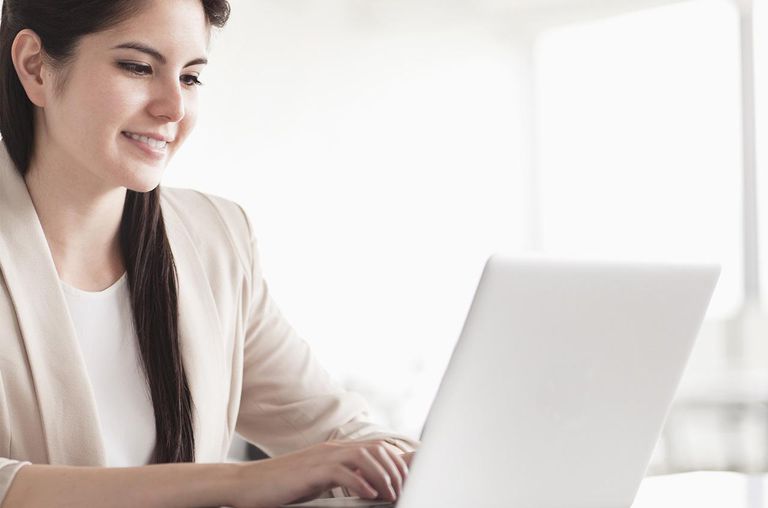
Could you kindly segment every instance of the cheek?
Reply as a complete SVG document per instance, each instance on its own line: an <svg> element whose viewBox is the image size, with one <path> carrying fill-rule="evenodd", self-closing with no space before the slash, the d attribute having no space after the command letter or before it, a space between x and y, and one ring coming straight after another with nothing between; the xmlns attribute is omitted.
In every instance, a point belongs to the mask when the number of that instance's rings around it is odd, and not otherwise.
<svg viewBox="0 0 768 508"><path fill-rule="evenodd" d="M196 124L198 113L196 100L193 99L185 104L185 115L179 125L176 147L178 149L194 128Z"/></svg>
<svg viewBox="0 0 768 508"><path fill-rule="evenodd" d="M131 119L141 107L142 101L142 94L135 90L125 90L126 86L121 86L116 83L102 82L85 89L81 97L70 103L70 114L78 130L88 132L90 136L109 137L113 134L113 130L124 127L125 123Z"/></svg>
<svg viewBox="0 0 768 508"><path fill-rule="evenodd" d="M121 123L126 121L131 115L135 115L143 106L146 102L146 97L142 90L138 87L129 87L127 82L120 85L102 87L95 93L99 95L94 98L94 102L101 110L105 122L109 124Z"/></svg>

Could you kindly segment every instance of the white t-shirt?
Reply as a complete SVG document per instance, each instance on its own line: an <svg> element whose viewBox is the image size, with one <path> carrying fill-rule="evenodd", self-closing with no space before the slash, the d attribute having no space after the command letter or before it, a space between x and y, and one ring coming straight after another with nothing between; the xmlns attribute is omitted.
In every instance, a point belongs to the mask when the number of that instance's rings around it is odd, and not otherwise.
<svg viewBox="0 0 768 508"><path fill-rule="evenodd" d="M98 292L84 291L60 282L76 332L95 397L99 423L104 444L107 466L117 467L147 465L150 459L156 440L153 408L146 379L143 373L132 315L126 273L109 288Z"/></svg>

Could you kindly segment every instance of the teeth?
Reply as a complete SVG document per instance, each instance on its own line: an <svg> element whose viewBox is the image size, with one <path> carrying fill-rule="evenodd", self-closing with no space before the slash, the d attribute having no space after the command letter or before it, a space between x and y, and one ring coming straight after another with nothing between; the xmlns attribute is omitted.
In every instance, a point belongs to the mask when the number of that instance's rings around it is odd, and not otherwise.
<svg viewBox="0 0 768 508"><path fill-rule="evenodd" d="M153 139L146 136L142 136L128 132L123 133L132 139L142 142L155 149L163 149L167 146L167 142Z"/></svg>

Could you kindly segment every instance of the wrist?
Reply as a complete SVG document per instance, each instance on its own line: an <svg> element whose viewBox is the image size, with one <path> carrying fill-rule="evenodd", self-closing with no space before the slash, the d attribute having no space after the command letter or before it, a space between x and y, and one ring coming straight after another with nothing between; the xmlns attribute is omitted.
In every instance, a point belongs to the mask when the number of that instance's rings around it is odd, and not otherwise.
<svg viewBox="0 0 768 508"><path fill-rule="evenodd" d="M222 497L225 501L227 506L235 507L240 506L239 495L243 488L243 479L245 475L244 467L245 463L223 463L219 465L219 473L217 476L219 487Z"/></svg>

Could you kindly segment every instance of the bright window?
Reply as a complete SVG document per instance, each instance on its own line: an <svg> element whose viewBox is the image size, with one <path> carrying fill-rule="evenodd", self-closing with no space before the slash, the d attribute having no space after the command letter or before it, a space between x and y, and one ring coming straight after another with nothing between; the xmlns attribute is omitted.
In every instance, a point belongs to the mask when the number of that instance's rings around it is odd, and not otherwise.
<svg viewBox="0 0 768 508"><path fill-rule="evenodd" d="M731 317L742 302L743 283L741 197L741 144L738 17L735 8L721 0L701 0L661 7L547 31L541 35L536 48L538 104L539 239L542 250L572 254L657 259L686 259L720 262L724 268L710 308L709 318Z"/></svg>

